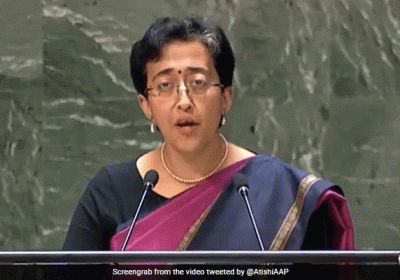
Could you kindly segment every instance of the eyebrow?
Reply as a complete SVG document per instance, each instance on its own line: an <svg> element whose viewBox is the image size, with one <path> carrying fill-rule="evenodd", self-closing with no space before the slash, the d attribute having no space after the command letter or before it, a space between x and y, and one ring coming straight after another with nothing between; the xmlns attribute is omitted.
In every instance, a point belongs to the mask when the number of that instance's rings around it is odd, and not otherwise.
<svg viewBox="0 0 400 280"><path fill-rule="evenodd" d="M208 71L208 69L203 67L187 67L187 70L192 73L194 73L198 72L206 74ZM152 81L154 81L157 77L162 75L169 74L175 70L172 68L167 68L165 69L164 69L159 72L153 77Z"/></svg>
<svg viewBox="0 0 400 280"><path fill-rule="evenodd" d="M188 67L188 70L191 72L196 72L207 73L208 71L208 69L207 68L199 67Z"/></svg>
<svg viewBox="0 0 400 280"><path fill-rule="evenodd" d="M156 74L153 78L152 81L153 81L159 76L171 73L172 71L173 73L173 68L167 68L165 69L164 69Z"/></svg>

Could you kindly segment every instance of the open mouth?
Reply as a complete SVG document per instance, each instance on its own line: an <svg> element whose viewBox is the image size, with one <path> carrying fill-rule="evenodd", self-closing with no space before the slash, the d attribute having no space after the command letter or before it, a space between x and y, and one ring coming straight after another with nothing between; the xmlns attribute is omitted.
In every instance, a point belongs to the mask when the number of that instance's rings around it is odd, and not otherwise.
<svg viewBox="0 0 400 280"><path fill-rule="evenodd" d="M176 122L176 126L181 127L195 126L199 124L199 123L195 121L192 119L180 119Z"/></svg>
<svg viewBox="0 0 400 280"><path fill-rule="evenodd" d="M199 124L193 121L181 121L183 122L178 122L176 125L180 127L193 126L197 125Z"/></svg>

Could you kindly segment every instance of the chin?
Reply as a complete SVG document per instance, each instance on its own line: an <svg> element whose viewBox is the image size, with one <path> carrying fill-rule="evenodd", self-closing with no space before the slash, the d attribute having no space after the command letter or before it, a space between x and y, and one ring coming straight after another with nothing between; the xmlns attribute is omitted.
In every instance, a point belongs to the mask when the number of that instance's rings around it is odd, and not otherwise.
<svg viewBox="0 0 400 280"><path fill-rule="evenodd" d="M178 133L173 136L175 137L168 137L166 140L167 144L170 143L170 145L174 146L175 149L183 153L188 153L195 152L201 150L206 147L209 143L209 138L208 140L209 135L205 135L205 133L199 132L198 132L193 135L187 136L182 135Z"/></svg>
<svg viewBox="0 0 400 280"><path fill-rule="evenodd" d="M182 153L190 153L195 152L200 150L198 149L202 149L202 146L198 138L192 138L184 139L180 138L182 139L171 140L173 141L172 144L175 148L176 150Z"/></svg>

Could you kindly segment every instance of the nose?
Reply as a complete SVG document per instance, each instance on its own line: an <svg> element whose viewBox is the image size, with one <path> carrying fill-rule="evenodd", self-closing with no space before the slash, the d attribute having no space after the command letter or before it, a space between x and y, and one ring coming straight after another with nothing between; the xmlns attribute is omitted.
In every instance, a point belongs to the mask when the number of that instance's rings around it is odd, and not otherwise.
<svg viewBox="0 0 400 280"><path fill-rule="evenodd" d="M184 110L187 110L192 107L193 104L191 99L189 95L189 91L187 87L184 83L180 83L178 87L178 104L177 102L178 107Z"/></svg>

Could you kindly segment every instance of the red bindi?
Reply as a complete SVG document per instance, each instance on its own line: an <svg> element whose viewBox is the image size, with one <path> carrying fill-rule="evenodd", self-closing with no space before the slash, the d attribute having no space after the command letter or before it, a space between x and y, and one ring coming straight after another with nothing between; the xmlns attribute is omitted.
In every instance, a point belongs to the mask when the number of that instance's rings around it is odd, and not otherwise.
<svg viewBox="0 0 400 280"><path fill-rule="evenodd" d="M178 74L181 74L183 72L180 70L178 70Z"/></svg>

